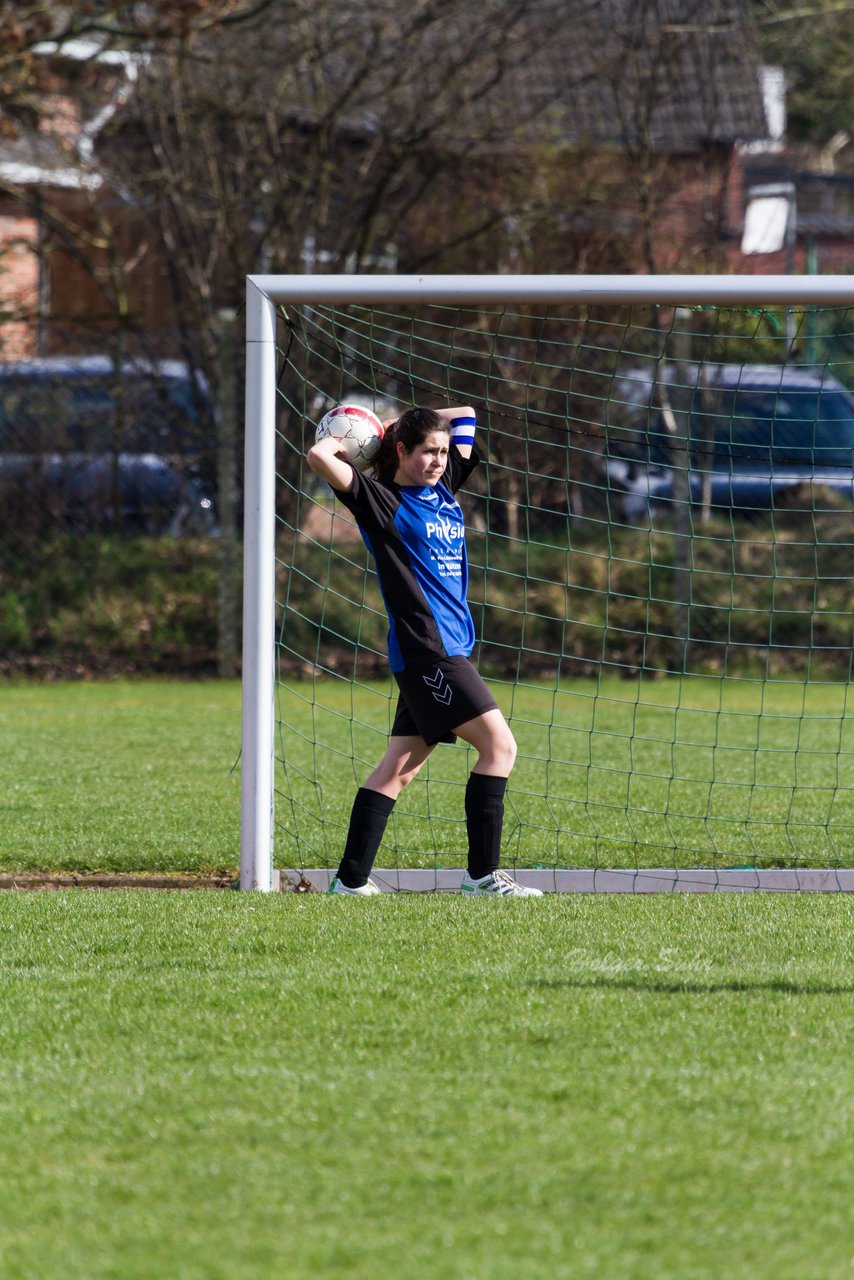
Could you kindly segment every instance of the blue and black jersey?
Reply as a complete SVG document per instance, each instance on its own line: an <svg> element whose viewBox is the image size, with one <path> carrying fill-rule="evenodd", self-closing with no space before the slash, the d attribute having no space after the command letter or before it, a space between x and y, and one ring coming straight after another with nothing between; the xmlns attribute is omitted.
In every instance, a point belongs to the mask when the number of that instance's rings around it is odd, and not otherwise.
<svg viewBox="0 0 854 1280"><path fill-rule="evenodd" d="M364 540L374 560L389 621L388 653L391 670L398 672L428 663L435 657L469 656L475 644L474 626L467 602L468 572L463 511L453 496L480 462L477 452L464 459L452 442L447 468L436 487L383 484L356 471L351 492L334 491L339 499L354 515Z"/></svg>

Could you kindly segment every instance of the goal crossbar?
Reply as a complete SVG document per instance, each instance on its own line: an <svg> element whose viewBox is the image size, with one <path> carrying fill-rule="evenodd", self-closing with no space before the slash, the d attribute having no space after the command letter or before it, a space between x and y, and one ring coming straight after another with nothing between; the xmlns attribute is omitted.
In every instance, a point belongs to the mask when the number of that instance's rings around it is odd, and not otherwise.
<svg viewBox="0 0 854 1280"><path fill-rule="evenodd" d="M614 275L423 275L399 276L333 275L251 275L246 282L245 508L244 551L242 750L240 887L269 892L274 886L274 782L275 622L276 330L278 307L292 305L446 304L464 306L492 304L574 304L765 307L854 306L854 276ZM759 872L747 884L734 887L763 887ZM674 887L665 877L661 887ZM690 874L679 887L690 885Z"/></svg>

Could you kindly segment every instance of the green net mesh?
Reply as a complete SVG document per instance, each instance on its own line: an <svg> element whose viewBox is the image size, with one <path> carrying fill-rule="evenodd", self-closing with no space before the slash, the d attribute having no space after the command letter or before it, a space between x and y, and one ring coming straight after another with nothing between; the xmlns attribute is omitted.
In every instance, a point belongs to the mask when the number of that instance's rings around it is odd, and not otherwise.
<svg viewBox="0 0 854 1280"><path fill-rule="evenodd" d="M310 307L281 312L278 418L276 862L294 868L337 865L355 789L384 752L398 694L385 663L386 616L368 555L351 518L303 462L317 421L337 400L357 400L389 417L406 404L475 404L479 443L485 461L460 497L467 516L471 606L480 642L473 656L513 728L520 749L506 804L504 862L519 867L842 867L854 861L854 711L849 704L854 596L850 573L854 502L854 327L851 311L624 307ZM441 746L397 805L377 864L386 867L451 867L464 865L463 789L473 762L469 748Z"/></svg>

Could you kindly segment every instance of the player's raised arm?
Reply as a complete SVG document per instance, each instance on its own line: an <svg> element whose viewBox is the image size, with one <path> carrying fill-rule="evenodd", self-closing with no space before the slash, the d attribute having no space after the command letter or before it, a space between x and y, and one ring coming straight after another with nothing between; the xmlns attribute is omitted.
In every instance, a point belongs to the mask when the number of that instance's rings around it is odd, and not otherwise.
<svg viewBox="0 0 854 1280"><path fill-rule="evenodd" d="M327 436L311 446L307 454L307 461L312 470L338 492L350 492L353 487L354 470L350 462L343 456L341 441L333 436Z"/></svg>
<svg viewBox="0 0 854 1280"><path fill-rule="evenodd" d="M440 409L436 410L437 414L448 422L450 428L451 442L456 445L462 457L467 458L471 455L474 444L476 425L476 415L473 407L468 405Z"/></svg>

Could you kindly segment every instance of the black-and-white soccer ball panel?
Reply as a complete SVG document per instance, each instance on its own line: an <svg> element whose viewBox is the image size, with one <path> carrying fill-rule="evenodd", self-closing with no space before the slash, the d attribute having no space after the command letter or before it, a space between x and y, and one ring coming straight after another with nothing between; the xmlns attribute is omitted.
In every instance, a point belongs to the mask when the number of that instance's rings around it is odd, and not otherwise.
<svg viewBox="0 0 854 1280"><path fill-rule="evenodd" d="M375 459L382 438L383 430L381 421L372 411L357 405L339 405L327 413L319 422L316 429L316 441L332 436L339 440L347 458L356 469L363 470Z"/></svg>

